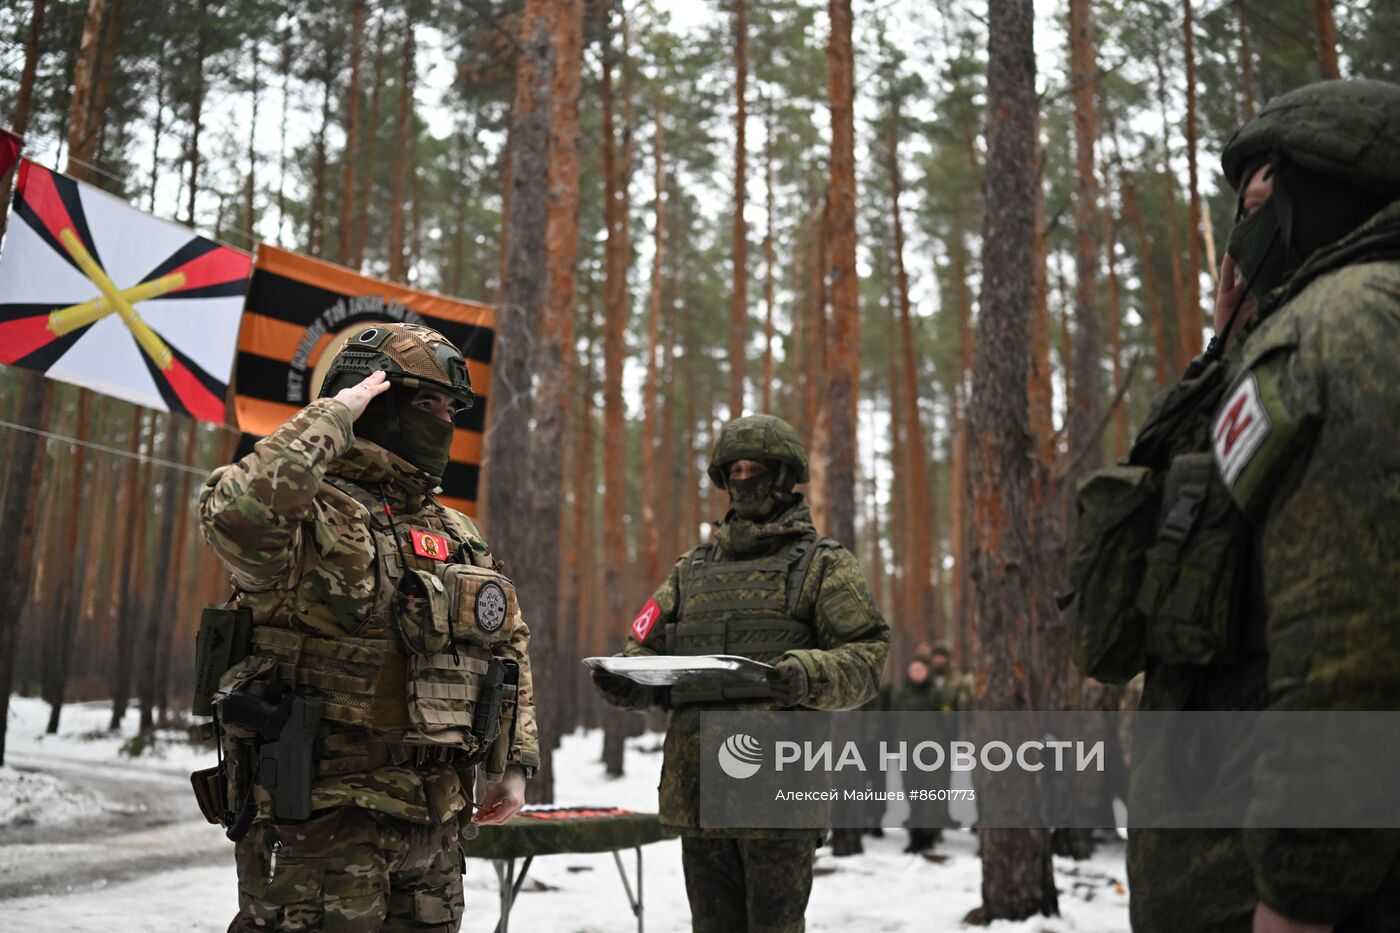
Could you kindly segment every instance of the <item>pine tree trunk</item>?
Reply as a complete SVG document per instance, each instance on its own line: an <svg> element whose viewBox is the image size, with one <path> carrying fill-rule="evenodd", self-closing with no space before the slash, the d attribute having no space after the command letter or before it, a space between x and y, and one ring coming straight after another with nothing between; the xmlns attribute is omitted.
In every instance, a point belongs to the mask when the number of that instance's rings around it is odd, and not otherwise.
<svg viewBox="0 0 1400 933"><path fill-rule="evenodd" d="M260 43L255 39L251 44L251 115L249 120L247 149L248 171L245 179L242 230L247 239L248 246L253 249L256 245L256 237L254 233L256 224L255 207L257 167L256 141L258 137L257 124L260 99Z"/></svg>
<svg viewBox="0 0 1400 933"><path fill-rule="evenodd" d="M46 485L43 470L46 444L40 436L27 432L18 432L11 442L6 480L0 499L0 525L7 530L0 538L0 565L9 569L0 579L0 767L4 764L5 743L9 701L14 685L16 642L21 618L28 600L35 555L37 508L41 488ZM25 372L20 377L20 393L14 417L21 424L38 427L48 424L52 384L39 373Z"/></svg>
<svg viewBox="0 0 1400 933"><path fill-rule="evenodd" d="M23 137L27 129L38 61L41 53L40 42L46 5L46 0L33 0L32 9L25 46L25 55L18 86L15 108L11 121L11 129L18 136ZM17 167L0 176L0 239L4 235L8 218L8 206Z"/></svg>
<svg viewBox="0 0 1400 933"><path fill-rule="evenodd" d="M898 131L901 124L900 101L896 98L885 142L886 168L890 189L891 213L890 220L894 239L892 252L897 290L903 385L900 400L902 411L898 414L903 426L908 498L900 501L912 517L909 527L910 612L912 620L937 641L946 637L945 625L933 579L934 534L928 460L919 408L918 372L908 275L904 261L904 231L899 200L902 187L898 149Z"/></svg>
<svg viewBox="0 0 1400 933"><path fill-rule="evenodd" d="M360 135L360 156L363 180L358 186L356 219L352 232L353 248L350 266L358 270L363 267L370 228L370 210L375 187L374 166L377 149L378 131L380 122L382 75L385 53L386 31L381 17L376 25L375 51L373 61L373 82L371 87L368 119L364 130ZM453 288L454 294L459 294L461 290Z"/></svg>
<svg viewBox="0 0 1400 933"><path fill-rule="evenodd" d="M1045 208L1044 152L1039 131L1040 120L1037 115L1035 212L1033 285L1034 297L1029 325L1030 359L1030 373L1028 381L1028 417L1034 443L1036 463L1048 471L1056 456L1056 435L1053 422L1053 384L1050 351L1051 321L1049 307L1048 260L1048 232Z"/></svg>
<svg viewBox="0 0 1400 933"><path fill-rule="evenodd" d="M765 162L765 204L766 214L765 233L763 242L764 274L764 350L762 376L761 402L762 412L773 413L774 351L775 325L775 291L776 285L774 276L775 250L774 224L775 220L774 171L773 139L775 135L771 110L767 115L764 152Z"/></svg>
<svg viewBox="0 0 1400 933"><path fill-rule="evenodd" d="M104 147L107 124L106 115L111 86L111 78L121 33L123 0L113 0L107 20L95 92L87 120L88 131L91 137L91 161L95 167L100 163Z"/></svg>
<svg viewBox="0 0 1400 933"><path fill-rule="evenodd" d="M832 133L830 155L829 201L826 227L829 231L828 260L832 314L832 334L829 373L829 468L826 480L828 518L824 532L854 552L855 546L856 412L860 370L860 317L856 254L854 130L853 108L854 78L851 0L829 0L830 31L826 48Z"/></svg>
<svg viewBox="0 0 1400 933"><path fill-rule="evenodd" d="M141 654L138 669L139 727L142 734L151 731L155 725L155 711L160 687L159 666L164 641L166 604L165 599L166 589L162 588L159 593L145 601L146 611L139 640ZM160 517L154 554L171 556L177 518L182 506L176 494L180 484L178 475L165 467L160 478ZM180 453L178 425L181 419L174 415L164 417L164 437L161 458L168 462L175 462Z"/></svg>
<svg viewBox="0 0 1400 933"><path fill-rule="evenodd" d="M187 205L185 223L194 227L199 181L199 170L201 166L200 141L204 100L207 90L205 72L207 49L207 0L199 0L197 12L198 20L194 68L196 76L191 101L191 126L187 144L186 159L190 167L187 194Z"/></svg>
<svg viewBox="0 0 1400 933"><path fill-rule="evenodd" d="M1192 0L1183 0L1184 18L1186 85L1186 138L1189 185L1189 206L1187 236L1188 250L1187 289L1183 298L1180 325L1182 361L1190 360L1202 352L1203 326L1200 292L1201 259L1200 248L1202 209L1199 191L1197 160L1197 105Z"/></svg>
<svg viewBox="0 0 1400 933"><path fill-rule="evenodd" d="M413 96L416 77L414 24L410 14L405 23L393 162L392 199L387 243L388 247L389 279L396 282L405 281L405 223L404 208L407 197L408 153L408 140L413 122ZM540 157L547 160L547 131ZM548 73L547 68L542 80L548 85ZM539 117L547 121L547 110ZM535 196L542 200L545 192L540 192ZM538 306L531 312L538 315Z"/></svg>
<svg viewBox="0 0 1400 933"><path fill-rule="evenodd" d="M1252 119L1255 112L1255 95L1253 63L1249 42L1247 17L1244 0L1235 0L1239 41L1239 59L1242 90L1244 97L1244 122Z"/></svg>
<svg viewBox="0 0 1400 933"><path fill-rule="evenodd" d="M1111 178L1106 163L1103 167L1103 184L1104 194L1101 211L1101 226L1108 284L1109 315L1108 320L1111 361L1111 375L1115 401L1112 415L1114 428L1112 447L1115 461L1122 461L1127 455L1129 442L1127 412L1122 399L1124 374L1122 368L1122 319L1119 277L1117 271L1117 235L1113 212L1110 203Z"/></svg>
<svg viewBox="0 0 1400 933"><path fill-rule="evenodd" d="M979 641L976 708L986 710L1028 710L1034 708L1028 669L1023 662L1030 646L1029 606L1031 452L1027 405L1028 314L1033 300L1033 273L1036 97L1033 34L1034 11L1031 0L990 0L988 11L987 163L982 289L970 416L973 519L977 544L973 576ZM983 867L982 904L968 920L1019 919L1058 912L1047 832L1033 829L984 829L980 834Z"/></svg>
<svg viewBox="0 0 1400 933"><path fill-rule="evenodd" d="M594 427L595 303L587 301L586 342L585 356L581 363L575 360L579 388L573 466L571 540L574 544L569 550L571 604L575 607L577 624L571 628L578 630L578 644L586 649L572 653L570 657L593 655L599 650L597 635L600 621L593 611L595 562L591 557L597 537L595 516L596 494L596 449ZM589 678L581 678L579 700L591 705L595 696ZM595 724L588 716L583 721L590 726Z"/></svg>
<svg viewBox="0 0 1400 933"><path fill-rule="evenodd" d="M626 274L630 251L628 238L627 153L631 128L624 119L620 134L615 124L611 42L605 47L601 84L606 237L604 299L604 436L611 440L604 444L604 483L606 508L604 514L604 553L613 556L605 562L603 590L606 598L605 620L622 620L626 610L622 597L626 589L626 544L624 514L627 491L624 457L625 447L619 440L625 436L622 377L626 351L624 340L629 313ZM618 776L624 772L625 714L610 707L605 721L604 762L608 775Z"/></svg>
<svg viewBox="0 0 1400 933"><path fill-rule="evenodd" d="M68 118L67 135L68 161L64 173L80 180L91 181L94 177L90 167L96 144L96 128L91 123L93 94L95 89L96 73L105 0L89 0L74 70Z"/></svg>
<svg viewBox="0 0 1400 933"><path fill-rule="evenodd" d="M145 419L143 409L134 407L131 439L136 456L126 462L122 484L122 499L130 504L130 509L121 527L125 533L114 587L115 621L114 663L111 678L112 710L108 730L118 731L130 700L136 637L136 620L139 612L136 594L139 584L137 571L141 564L139 554L145 550L145 526L149 519L150 458L154 455L155 414ZM149 428L142 423L149 420Z"/></svg>
<svg viewBox="0 0 1400 933"><path fill-rule="evenodd" d="M904 657L910 641L916 643L929 637L922 620L911 611L910 580L914 578L909 526L916 513L910 506L908 469L911 461L906 451L910 439L904 417L902 359L899 346L900 297L892 290L887 299L889 311L886 352L889 362L888 371L891 508L890 530L894 568L891 609L894 622L895 646L900 648L900 658Z"/></svg>
<svg viewBox="0 0 1400 933"><path fill-rule="evenodd" d="M655 101L654 174L655 199L654 204L653 256L648 306L642 437L641 441L642 529L645 544L643 578L647 586L659 585L662 576L661 531L658 507L663 501L659 496L658 448L660 443L658 418L660 329L665 265L665 211L666 189L664 127L664 101L659 95Z"/></svg>
<svg viewBox="0 0 1400 933"><path fill-rule="evenodd" d="M290 80L292 68L292 58L291 43L292 31L290 26L283 31L281 50L281 109L278 184L276 199L278 213L276 243L282 246L286 217L286 206L287 152L288 124L290 105Z"/></svg>
<svg viewBox="0 0 1400 933"><path fill-rule="evenodd" d="M62 580L59 584L60 597L56 612L46 625L44 648L44 693L51 710L45 732L56 735L72 662L74 635L80 611L82 562L75 559L80 553L78 546L80 518L89 492L85 478L89 435L91 427L92 391L80 389L75 436L78 442L71 453L69 489L70 498L64 519L62 538L62 552L66 558Z"/></svg>
<svg viewBox="0 0 1400 933"><path fill-rule="evenodd" d="M309 221L307 235L307 252L320 259L324 248L328 157L327 136L331 113L330 103L333 78L329 71L323 77L321 119L314 143L313 174Z"/></svg>
<svg viewBox="0 0 1400 933"><path fill-rule="evenodd" d="M736 97L734 198L732 209L732 260L733 282L730 298L729 416L732 420L743 415L748 331L748 255L747 228L745 219L747 151L746 147L748 52L748 0L734 0L735 93Z"/></svg>
<svg viewBox="0 0 1400 933"><path fill-rule="evenodd" d="M532 613L532 659L541 671L536 688L540 730L541 766L529 788L533 802L552 803L554 798L553 751L563 730L568 685L576 661L564 655L566 616L560 597L560 541L564 517L563 450L568 426L571 372L574 364L575 270L579 220L579 128L578 105L581 84L582 0L555 0L534 25L535 35L554 42L544 69L548 76L547 177L548 191L545 242L547 288L545 292L534 365L538 375L529 456L531 511L525 551L521 554L522 578L530 581Z"/></svg>
<svg viewBox="0 0 1400 933"><path fill-rule="evenodd" d="M158 616L159 635L154 682L154 704L159 713L156 723L165 723L171 691L171 660L174 636L184 619L181 612L182 598L189 590L185 578L189 555L189 533L193 520L189 506L189 501L193 476L183 470L176 474L172 471L165 479L175 490L171 504L173 511L174 537L170 553L174 555L170 571L161 588ZM193 465L197 449L198 424L192 421L185 425L186 434L185 445L179 464ZM143 722L145 710L143 697Z"/></svg>
<svg viewBox="0 0 1400 933"><path fill-rule="evenodd" d="M1317 39L1318 59L1324 79L1341 79L1337 49L1336 29L1331 0L1313 0Z"/></svg>
<svg viewBox="0 0 1400 933"><path fill-rule="evenodd" d="M350 60L351 73L346 102L346 134L339 196L340 206L337 236L337 262L347 266L354 257L354 210L356 206L356 170L360 147L359 132L361 85L361 68L366 10L366 0L353 0L351 14Z"/></svg>
<svg viewBox="0 0 1400 933"><path fill-rule="evenodd" d="M1154 353L1154 369L1157 388L1161 389L1167 387L1171 376L1167 352L1166 331L1160 293L1151 248L1137 202L1135 187L1126 172L1119 169L1119 179L1125 213L1137 239L1140 263L1149 310L1149 322L1152 334Z"/></svg>
<svg viewBox="0 0 1400 933"><path fill-rule="evenodd" d="M1069 5L1071 52L1071 80L1074 90L1074 128L1076 160L1075 239L1074 362L1071 399L1067 419L1068 460L1086 471L1097 469L1102 463L1101 447L1095 435L1102 411L1101 361L1103 344L1099 313L1096 304L1098 255L1098 188L1094 154L1097 131L1094 101L1096 71L1094 37L1089 0L1071 0ZM1067 477L1064 486L1073 491L1076 476Z"/></svg>

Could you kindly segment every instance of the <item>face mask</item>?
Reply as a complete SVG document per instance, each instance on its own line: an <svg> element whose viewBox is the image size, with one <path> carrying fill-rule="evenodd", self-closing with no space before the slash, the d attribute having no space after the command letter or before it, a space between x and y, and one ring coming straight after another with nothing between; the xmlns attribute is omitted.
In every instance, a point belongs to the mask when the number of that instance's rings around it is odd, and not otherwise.
<svg viewBox="0 0 1400 933"><path fill-rule="evenodd" d="M391 431L387 395L375 399L355 424L355 434L381 446L439 480L443 477L449 459L454 427L451 423L406 404L398 405L398 431ZM386 404L379 404L382 398Z"/></svg>
<svg viewBox="0 0 1400 933"><path fill-rule="evenodd" d="M766 470L756 475L742 480L730 480L726 486L732 507L739 517L751 520L762 518L772 511L775 504L774 492L775 476L771 470Z"/></svg>
<svg viewBox="0 0 1400 933"><path fill-rule="evenodd" d="M1284 246L1272 196L1251 214L1239 221L1231 232L1225 249L1245 279L1248 293L1258 299L1283 282L1288 273Z"/></svg>
<svg viewBox="0 0 1400 933"><path fill-rule="evenodd" d="M449 460L454 428L453 424L427 412L410 407L400 412L402 447L401 456L438 480L444 475Z"/></svg>

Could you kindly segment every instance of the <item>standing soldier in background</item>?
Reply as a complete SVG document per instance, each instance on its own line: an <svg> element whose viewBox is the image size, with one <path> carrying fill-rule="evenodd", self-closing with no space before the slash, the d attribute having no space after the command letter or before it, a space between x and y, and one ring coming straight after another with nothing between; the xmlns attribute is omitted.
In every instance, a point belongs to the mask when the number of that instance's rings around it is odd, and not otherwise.
<svg viewBox="0 0 1400 933"><path fill-rule="evenodd" d="M539 763L527 642L514 590L470 520L434 500L449 457L454 415L473 403L465 361L454 346L433 330L415 324L380 324L355 333L331 364L319 397L234 464L215 471L202 490L199 508L204 534L232 574L238 604L253 617L251 654L225 672L215 697L227 760L222 793L233 808L229 835L235 837L240 911L230 930L457 930L464 913L458 831L470 822L475 771L485 771L476 823L502 823L522 805L525 780ZM287 745L302 742L301 769Z"/></svg>
<svg viewBox="0 0 1400 933"><path fill-rule="evenodd" d="M1336 80L1309 85L1274 99L1234 136L1221 154L1225 176L1241 195L1223 263L1214 321L1217 337L1180 384L1156 399L1126 465L1092 474L1080 487L1073 585L1075 660L1092 677L1120 683L1145 667L1141 710L1400 710L1400 572L1400 367L1400 87L1385 82ZM1133 830L1128 850L1132 925L1139 933L1340 933L1400 929L1400 830ZM1170 785L1182 749L1149 746L1140 734L1131 747L1134 780ZM1271 806L1270 788L1288 784L1288 770L1269 769L1267 756L1255 771L1254 806Z"/></svg>
<svg viewBox="0 0 1400 933"><path fill-rule="evenodd" d="M927 729L930 739L944 746L958 735L958 717L946 714L960 713L971 709L971 696L964 681L951 670L951 652L942 644L932 647L928 655L918 655L909 662L905 677L893 694L893 710L905 712L929 712L945 714L931 717ZM929 850L942 838L942 828L951 824L947 800L910 800L910 815L906 824L910 835L905 853L917 853ZM949 790L951 782L951 770L945 761L945 765L920 782L920 787L929 790Z"/></svg>
<svg viewBox="0 0 1400 933"><path fill-rule="evenodd" d="M595 686L611 705L640 710L658 704L670 709L659 792L661 823L682 835L683 867L696 933L788 933L805 929L804 913L811 890L815 835L811 830L703 830L699 824L699 713L708 710L803 708L823 710L854 709L874 697L888 650L889 629L876 609L855 557L837 542L817 535L805 499L792 488L809 480L806 452L792 427L774 415L742 417L723 426L707 470L716 486L727 491L731 507L718 525L715 543L703 544L681 557L632 625L625 655L740 655L774 665L766 687L737 689L651 688L600 670L593 673Z"/></svg>

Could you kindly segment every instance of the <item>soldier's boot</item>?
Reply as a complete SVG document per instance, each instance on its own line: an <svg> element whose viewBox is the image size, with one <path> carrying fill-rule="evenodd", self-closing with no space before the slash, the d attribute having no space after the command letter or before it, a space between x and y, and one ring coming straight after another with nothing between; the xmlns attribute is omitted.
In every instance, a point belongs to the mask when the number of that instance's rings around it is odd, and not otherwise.
<svg viewBox="0 0 1400 933"><path fill-rule="evenodd" d="M932 848L934 841L933 833L923 829L910 829L909 834L909 840L903 852L908 853L919 853L927 851Z"/></svg>

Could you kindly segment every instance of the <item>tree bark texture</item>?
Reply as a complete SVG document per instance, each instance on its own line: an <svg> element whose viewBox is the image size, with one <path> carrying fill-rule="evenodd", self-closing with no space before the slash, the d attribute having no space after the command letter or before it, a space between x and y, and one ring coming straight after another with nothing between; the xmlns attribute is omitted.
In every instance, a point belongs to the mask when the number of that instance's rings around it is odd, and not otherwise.
<svg viewBox="0 0 1400 933"><path fill-rule="evenodd" d="M360 150L359 128L361 87L361 69L366 11L366 0L353 0L351 12L350 61L350 78L346 101L346 134L339 196L340 200L336 261L347 266L354 257L354 212L356 205L356 165Z"/></svg>
<svg viewBox="0 0 1400 933"><path fill-rule="evenodd" d="M655 102L654 167L653 256L648 304L641 460L642 506L642 533L644 537L644 578L646 587L658 585L663 573L661 547L662 533L659 507L665 502L659 495L661 485L658 455L660 443L658 410L660 386L660 367L658 357L661 339L661 323L665 268L666 188L664 125L665 120L664 101L658 96Z"/></svg>
<svg viewBox="0 0 1400 933"><path fill-rule="evenodd" d="M830 31L827 44L828 88L832 132L830 154L827 217L825 227L829 231L827 248L832 314L828 392L829 455L826 482L827 521L823 532L855 551L856 408L859 385L860 322L859 285L856 266L855 179L853 103L854 95L854 59L852 45L852 0L829 0Z"/></svg>
<svg viewBox="0 0 1400 933"><path fill-rule="evenodd" d="M96 148L97 128L92 123L92 103L95 90L98 59L105 0L89 0L74 69L67 128L67 141L68 157L65 173L80 180L92 181L94 177L90 167Z"/></svg>
<svg viewBox="0 0 1400 933"><path fill-rule="evenodd" d="M735 93L736 97L734 198L732 210L732 249L733 283L730 300L729 416L732 420L743 415L748 327L748 256L747 227L745 218L747 153L746 146L748 54L748 0L735 0Z"/></svg>
<svg viewBox="0 0 1400 933"><path fill-rule="evenodd" d="M409 147L409 135L413 130L414 88L416 83L414 22L410 16L405 23L393 162L392 198L388 236L389 279L401 283L405 277L405 203L408 197ZM547 159L547 135L541 157ZM543 191L534 196L543 199ZM546 73L544 80L547 87L548 78Z"/></svg>
<svg viewBox="0 0 1400 933"><path fill-rule="evenodd" d="M1195 358L1201 351L1203 338L1203 315L1200 297L1202 208L1199 191L1197 157L1197 105L1194 42L1194 20L1191 0L1183 0L1187 115L1186 130L1189 188L1189 203L1187 236L1188 250L1187 287L1182 299L1180 321L1182 362Z"/></svg>
<svg viewBox="0 0 1400 933"><path fill-rule="evenodd" d="M970 414L972 499L976 549L973 578L979 647L974 698L978 709L1032 710L1030 673L1023 661L1030 647L1029 606L1031 452L1027 405L1028 315L1033 296L1032 256L1034 235L1036 94L1033 34L1034 11L1031 0L991 0L988 9L989 42L986 201L983 243L983 280ZM995 829L982 831L982 922L1058 912L1047 834L1043 829Z"/></svg>
<svg viewBox="0 0 1400 933"><path fill-rule="evenodd" d="M542 308L535 365L538 375L529 457L531 501L527 548L522 555L522 577L530 582L532 609L532 656L540 665L539 711L541 767L530 787L533 802L553 803L554 777L552 752L563 730L568 700L565 688L576 662L562 653L566 616L560 598L560 542L564 516L564 450L570 406L570 378L574 362L575 270L579 221L579 127L578 104L581 84L582 0L555 1L539 25L553 40L550 82L549 185L545 240L547 288Z"/></svg>
<svg viewBox="0 0 1400 933"><path fill-rule="evenodd" d="M1323 77L1327 79L1337 79L1341 77L1338 59L1336 29L1331 0L1313 0L1317 39L1318 58Z"/></svg>
<svg viewBox="0 0 1400 933"><path fill-rule="evenodd" d="M77 441L70 455L69 502L63 522L62 551L65 558L59 590L57 610L44 629L44 697L51 707L46 734L56 734L71 666L74 636L80 611L81 586L80 579L85 562L76 559L79 554L79 525L88 492L86 480L87 454L94 392L80 389L75 436Z"/></svg>
<svg viewBox="0 0 1400 933"><path fill-rule="evenodd" d="M1094 29L1089 0L1072 0L1069 4L1076 172L1075 214L1075 294L1074 311L1075 339L1072 393L1067 420L1068 458L1087 472L1102 465L1101 447L1096 436L1102 405L1102 333L1096 301L1099 235L1098 224L1098 187L1094 156L1097 127L1095 112L1096 67ZM1064 485L1072 491L1076 478L1070 475Z"/></svg>

